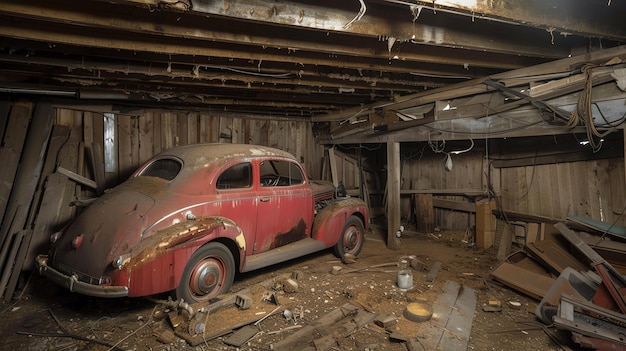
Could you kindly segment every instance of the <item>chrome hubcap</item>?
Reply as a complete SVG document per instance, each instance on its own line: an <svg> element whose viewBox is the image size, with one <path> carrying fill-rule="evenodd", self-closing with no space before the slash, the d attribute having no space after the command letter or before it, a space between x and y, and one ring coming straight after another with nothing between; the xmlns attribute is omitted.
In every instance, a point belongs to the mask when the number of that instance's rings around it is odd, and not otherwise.
<svg viewBox="0 0 626 351"><path fill-rule="evenodd" d="M190 290L194 295L201 296L214 293L219 290L219 289L223 283L224 276L220 273L223 271L223 264L218 260L212 258L210 259L206 259L200 262L193 271L190 281Z"/></svg>

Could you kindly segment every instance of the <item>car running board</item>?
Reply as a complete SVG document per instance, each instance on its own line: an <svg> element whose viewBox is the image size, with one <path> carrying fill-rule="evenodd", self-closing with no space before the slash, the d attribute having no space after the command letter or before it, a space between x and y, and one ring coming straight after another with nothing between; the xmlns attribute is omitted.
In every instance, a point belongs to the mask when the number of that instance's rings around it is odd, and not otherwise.
<svg viewBox="0 0 626 351"><path fill-rule="evenodd" d="M306 255L318 251L324 250L326 246L323 242L310 238L299 240L299 241L266 251L266 252L253 255L247 257L242 272L246 272L258 269Z"/></svg>

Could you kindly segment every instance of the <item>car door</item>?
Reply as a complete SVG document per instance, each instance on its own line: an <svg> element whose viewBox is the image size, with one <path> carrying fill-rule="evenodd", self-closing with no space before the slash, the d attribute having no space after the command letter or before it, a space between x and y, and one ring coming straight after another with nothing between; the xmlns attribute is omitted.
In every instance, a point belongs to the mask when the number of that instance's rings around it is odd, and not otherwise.
<svg viewBox="0 0 626 351"><path fill-rule="evenodd" d="M237 162L228 166L218 177L215 184L216 188L217 197L214 203L214 213L232 220L239 226L244 235L246 243L246 254L252 254L254 249L253 244L255 240L257 223L257 193L256 195L253 173L253 162L248 160Z"/></svg>
<svg viewBox="0 0 626 351"><path fill-rule="evenodd" d="M306 181L302 169L298 163L288 159L268 158L260 161L258 165L258 174L257 233L255 247L255 254L303 239L309 235L313 212L313 204L311 200L310 189Z"/></svg>

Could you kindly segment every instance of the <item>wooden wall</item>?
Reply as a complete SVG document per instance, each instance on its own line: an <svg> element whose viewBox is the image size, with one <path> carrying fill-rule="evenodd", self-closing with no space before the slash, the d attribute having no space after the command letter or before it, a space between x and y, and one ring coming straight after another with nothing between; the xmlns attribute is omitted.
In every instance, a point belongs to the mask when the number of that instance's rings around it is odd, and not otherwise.
<svg viewBox="0 0 626 351"><path fill-rule="evenodd" d="M309 121L289 119L253 117L218 113L199 113L175 112L160 110L151 110L138 114L115 114L115 139L104 142L104 113L60 108L57 112L55 124L69 126L87 148L93 143L97 143L104 147L107 142L113 142L117 167L111 172L106 172L107 186L112 186L126 179L136 168L161 150L181 145L200 143L238 143L255 144L275 147L289 152L298 158L312 177L316 178L320 177L324 148L316 145ZM89 170L84 171L89 175Z"/></svg>
<svg viewBox="0 0 626 351"><path fill-rule="evenodd" d="M451 155L453 165L451 171L447 171L444 167L446 154L442 153L434 153L427 144L422 143L402 145L401 150L402 165L401 178L401 190L406 190L402 197L402 216L410 223L414 220L411 212L413 207L413 199L411 194L405 194L407 190L423 190L432 192L434 197L448 200L469 202L473 202L486 194L487 186L485 175L486 164L484 160L484 147L478 141L472 151L456 155ZM474 224L474 216L467 212L435 208L435 225L444 229L463 230ZM468 147L469 142L458 144L447 150L461 150ZM459 195L463 193L468 195Z"/></svg>
<svg viewBox="0 0 626 351"><path fill-rule="evenodd" d="M589 146L580 146L581 136L566 135L535 138L499 139L475 141L475 147L469 152L451 156L453 161L453 168L449 172L444 169L445 153L434 153L427 143L403 144L401 151L403 160L402 187L405 193L402 198L402 218L411 223L413 209L412 196L406 193L410 190L447 189L447 193L434 193L435 198L472 202L480 198L476 193L485 192L491 188L499 198L501 206L506 210L541 216L563 219L571 214L626 226L626 216L622 215L626 207L626 179L623 152L623 131L618 131L606 137L602 148L594 153ZM466 212L442 209L435 209L436 226L446 229L463 230L474 225L475 216ZM464 148L461 143L446 145L446 152ZM453 189L469 195L463 196L449 194Z"/></svg>

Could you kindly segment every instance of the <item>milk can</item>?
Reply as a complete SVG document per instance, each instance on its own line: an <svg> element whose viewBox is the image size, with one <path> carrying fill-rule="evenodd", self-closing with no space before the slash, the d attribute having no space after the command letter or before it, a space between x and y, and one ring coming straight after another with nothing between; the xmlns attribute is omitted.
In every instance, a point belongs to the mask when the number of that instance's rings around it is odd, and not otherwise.
<svg viewBox="0 0 626 351"><path fill-rule="evenodd" d="M401 259L398 264L399 268L398 275L397 284L400 289L409 289L413 287L413 275L406 259Z"/></svg>

